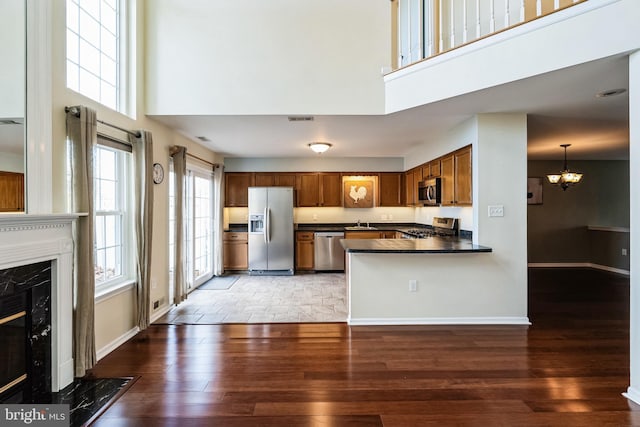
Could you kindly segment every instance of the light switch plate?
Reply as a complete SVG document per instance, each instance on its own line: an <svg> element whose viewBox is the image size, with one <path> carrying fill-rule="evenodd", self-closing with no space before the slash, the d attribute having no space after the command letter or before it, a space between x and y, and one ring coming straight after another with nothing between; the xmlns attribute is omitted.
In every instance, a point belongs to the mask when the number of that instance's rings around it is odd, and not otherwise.
<svg viewBox="0 0 640 427"><path fill-rule="evenodd" d="M492 205L488 206L488 216L491 217L503 217L504 215L504 206L502 205Z"/></svg>

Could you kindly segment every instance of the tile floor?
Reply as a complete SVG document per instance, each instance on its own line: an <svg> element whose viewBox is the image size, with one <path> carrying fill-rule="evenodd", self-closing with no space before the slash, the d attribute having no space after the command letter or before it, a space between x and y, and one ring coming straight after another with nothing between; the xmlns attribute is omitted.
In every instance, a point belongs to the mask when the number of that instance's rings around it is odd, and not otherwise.
<svg viewBox="0 0 640 427"><path fill-rule="evenodd" d="M189 294L188 299L157 320L155 324L209 324L232 323L277 323L300 322L344 322L347 318L346 284L345 275L340 273L320 273L316 274L303 274L292 276L255 276L243 275L227 290L195 290Z"/></svg>

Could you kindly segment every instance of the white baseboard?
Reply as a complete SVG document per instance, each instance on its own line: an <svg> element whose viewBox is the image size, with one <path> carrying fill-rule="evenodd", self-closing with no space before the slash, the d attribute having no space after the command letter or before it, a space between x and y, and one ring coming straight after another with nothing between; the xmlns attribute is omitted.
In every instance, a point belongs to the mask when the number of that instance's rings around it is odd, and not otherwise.
<svg viewBox="0 0 640 427"><path fill-rule="evenodd" d="M626 393L622 393L623 396L632 401L640 405L640 389L635 388L630 386L627 391Z"/></svg>
<svg viewBox="0 0 640 427"><path fill-rule="evenodd" d="M150 322L151 323L155 322L158 319L163 316L171 310L172 306L173 305L164 305L166 306L159 307L156 312L155 312L151 315Z"/></svg>
<svg viewBox="0 0 640 427"><path fill-rule="evenodd" d="M348 324L353 326L370 325L462 325L530 325L529 317L434 317L432 318L352 318L348 319Z"/></svg>
<svg viewBox="0 0 640 427"><path fill-rule="evenodd" d="M591 268L610 272L622 275L629 276L631 271L597 264L593 263L528 263L528 268Z"/></svg>
<svg viewBox="0 0 640 427"><path fill-rule="evenodd" d="M112 341L102 348L96 352L97 360L99 361L135 335L141 330L136 326L124 334Z"/></svg>

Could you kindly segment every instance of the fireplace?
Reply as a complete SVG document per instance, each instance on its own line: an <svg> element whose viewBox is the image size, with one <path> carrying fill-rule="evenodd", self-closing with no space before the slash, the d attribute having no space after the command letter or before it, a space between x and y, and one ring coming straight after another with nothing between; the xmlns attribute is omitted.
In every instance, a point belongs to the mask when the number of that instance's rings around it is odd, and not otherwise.
<svg viewBox="0 0 640 427"><path fill-rule="evenodd" d="M0 270L0 403L38 403L39 397L50 393L51 387L51 260L37 263Z"/></svg>
<svg viewBox="0 0 640 427"><path fill-rule="evenodd" d="M0 215L0 403L37 402L37 396L43 393L56 392L73 382L72 331L72 284L73 250L72 225L77 216L65 214L39 215Z"/></svg>

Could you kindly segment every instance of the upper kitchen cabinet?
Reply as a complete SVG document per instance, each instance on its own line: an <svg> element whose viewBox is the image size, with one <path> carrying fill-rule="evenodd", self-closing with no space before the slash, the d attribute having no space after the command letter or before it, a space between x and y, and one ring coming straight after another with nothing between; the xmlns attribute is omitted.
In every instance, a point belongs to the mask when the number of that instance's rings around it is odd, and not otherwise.
<svg viewBox="0 0 640 427"><path fill-rule="evenodd" d="M402 173L385 172L378 175L379 182L379 200L378 202L379 206L398 207L404 205L404 195L403 190L404 174Z"/></svg>
<svg viewBox="0 0 640 427"><path fill-rule="evenodd" d="M406 205L409 206L414 206L418 204L418 190L419 184L423 178L423 173L422 166L419 166L410 170L405 173Z"/></svg>
<svg viewBox="0 0 640 427"><path fill-rule="evenodd" d="M440 159L437 159L423 165L422 168L422 178L424 179L431 178L440 177L441 173L441 166Z"/></svg>
<svg viewBox="0 0 640 427"><path fill-rule="evenodd" d="M314 207L319 206L320 186L320 181L318 173L299 173L297 176L297 207Z"/></svg>
<svg viewBox="0 0 640 427"><path fill-rule="evenodd" d="M274 173L274 186L289 187L293 187L295 191L296 185L296 173Z"/></svg>
<svg viewBox="0 0 640 427"><path fill-rule="evenodd" d="M248 188L254 185L253 180L253 173L235 172L230 172L225 174L225 207L248 207Z"/></svg>
<svg viewBox="0 0 640 427"><path fill-rule="evenodd" d="M472 199L471 150L471 146L467 146L442 158L441 163L442 193L442 206L465 205L472 205Z"/></svg>
<svg viewBox="0 0 640 427"><path fill-rule="evenodd" d="M276 174L274 173L260 173L256 172L254 175L254 186L260 187L275 186Z"/></svg>
<svg viewBox="0 0 640 427"><path fill-rule="evenodd" d="M320 202L319 206L328 207L337 207L342 206L342 178L340 173L320 173Z"/></svg>
<svg viewBox="0 0 640 427"><path fill-rule="evenodd" d="M329 207L342 205L341 194L341 173L297 173L297 207Z"/></svg>

